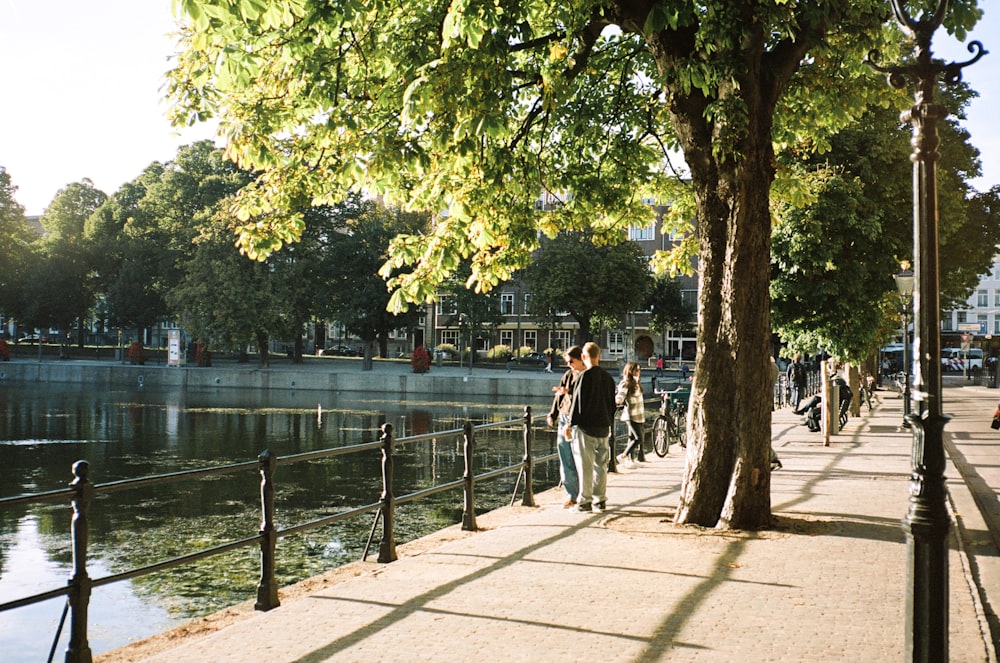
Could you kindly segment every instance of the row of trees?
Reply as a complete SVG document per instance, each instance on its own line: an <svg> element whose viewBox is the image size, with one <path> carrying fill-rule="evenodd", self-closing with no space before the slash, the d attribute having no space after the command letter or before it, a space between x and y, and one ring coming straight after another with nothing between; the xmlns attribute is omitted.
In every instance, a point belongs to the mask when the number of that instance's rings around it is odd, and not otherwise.
<svg viewBox="0 0 1000 663"><path fill-rule="evenodd" d="M69 329L93 315L113 328L144 329L163 319L179 319L197 335L229 347L256 345L265 364L269 339L294 339L294 357L301 359L304 324L334 318L385 356L387 333L415 325L417 310L390 312L383 268L388 242L400 232L425 233L428 215L405 213L353 196L339 205L305 208L302 238L261 261L248 261L232 244L236 222L229 214L233 196L253 180L207 141L182 148L170 164L154 163L110 198L86 180L61 189L43 216L44 238L28 229L9 174L0 167L0 311L30 327ZM775 197L770 280L772 327L790 352L822 350L855 362L870 356L899 329L892 277L910 242L909 136L892 109L874 106L856 122L831 137L829 149L821 157L785 152L779 155L782 195ZM642 253L635 243L600 244L592 231L578 231L543 240L532 264L516 273L531 293L538 323L556 325L556 312L568 312L580 325L578 342L592 338L592 326L621 329L629 311L651 310L651 330L687 330L694 312L682 303L677 283L664 272L654 278ZM1000 236L1000 187L978 194L965 182L979 174L978 153L955 120L941 124L943 158L940 173L942 301L945 308L960 307L993 259ZM466 260L440 289L456 298L463 335L502 323L497 294L466 288L472 269ZM959 87L947 97L958 118L973 92Z"/></svg>
<svg viewBox="0 0 1000 663"><path fill-rule="evenodd" d="M86 180L61 189L41 218L45 236L28 229L9 174L0 167L0 236L3 240L0 268L0 311L30 328L76 329L81 344L85 320L105 321L109 328L145 330L164 320L180 320L186 330L216 346L236 348L256 347L265 366L271 339L294 341L294 359L302 360L302 328L308 323L336 319L369 346L366 362L377 352L385 357L389 332L416 327L419 310L389 312L389 292L379 271L387 259L386 248L394 235L427 229L428 215L400 212L355 195L338 205L304 209L305 226L299 240L259 261L247 260L234 246L234 223L229 213L231 198L253 178L223 158L223 152L206 141L180 149L174 162L154 163L109 198ZM694 310L683 304L677 282L667 277L654 279L639 246L629 243L596 247L588 233L574 233L548 241L532 266L518 274L533 297L537 323L558 325L556 311L566 311L580 323L580 340L592 338L592 324L619 329L628 312L638 309L652 309L655 330L689 328ZM454 297L464 335L497 327L504 320L496 293L478 293L465 287L468 263L441 289ZM598 289L580 284L602 284Z"/></svg>
<svg viewBox="0 0 1000 663"><path fill-rule="evenodd" d="M82 344L84 321L93 318L115 328L144 330L161 320L179 320L194 336L228 348L256 347L265 366L270 339L295 339L295 358L302 357L302 329L307 322L337 318L352 333L374 347L381 342L383 355L388 332L414 326L418 312L392 314L386 310L389 294L379 273L390 236L427 224L426 216L389 210L375 202L353 195L341 204L304 210L308 225L300 241L263 261L249 261L235 249L228 200L253 178L224 158L222 151L206 141L180 149L174 162L153 164L109 198L86 180L61 189L40 219L45 235L30 230L9 174L0 167L0 311L30 328L76 329Z"/></svg>

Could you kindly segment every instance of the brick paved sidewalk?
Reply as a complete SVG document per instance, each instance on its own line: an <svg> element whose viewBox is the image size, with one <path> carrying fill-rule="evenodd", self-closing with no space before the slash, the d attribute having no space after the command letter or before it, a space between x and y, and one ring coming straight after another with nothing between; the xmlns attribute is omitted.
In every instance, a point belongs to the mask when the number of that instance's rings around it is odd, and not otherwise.
<svg viewBox="0 0 1000 663"><path fill-rule="evenodd" d="M774 446L785 465L772 478L775 530L757 533L713 531L672 525L684 461L678 450L610 478L608 511L603 514L573 514L561 508L558 490L541 494L537 508L515 507L479 517L480 532L460 536L429 551L386 565L365 564L366 573L255 615L206 637L189 640L146 661L227 661L463 661L860 661L903 660L907 548L899 521L907 510L911 433L896 429L901 418L898 397L884 393L881 405L853 420L828 448L787 409L774 416ZM963 527L953 530L950 558L950 661L996 661L984 615L983 598L1000 595L1000 587L977 587L956 531L979 530L971 499L953 468L949 468L949 486Z"/></svg>

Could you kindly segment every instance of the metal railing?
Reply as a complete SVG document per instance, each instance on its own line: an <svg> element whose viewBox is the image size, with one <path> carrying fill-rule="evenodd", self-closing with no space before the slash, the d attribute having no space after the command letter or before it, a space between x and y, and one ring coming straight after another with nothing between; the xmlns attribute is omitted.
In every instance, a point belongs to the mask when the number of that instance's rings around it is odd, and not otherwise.
<svg viewBox="0 0 1000 663"><path fill-rule="evenodd" d="M396 506L416 501L441 492L461 488L463 492L462 530L476 531L475 483L518 471L510 504L515 502L520 488L522 506L534 506L533 465L558 459L556 452L536 457L532 454L536 420L528 406L521 418L479 425L468 422L461 428L394 439L392 424L383 424L378 441L278 457L269 450L264 450L256 460L98 484L90 483L90 462L78 459L71 468L74 478L67 489L0 498L0 510L31 504L66 501L71 504L72 573L67 585L0 604L0 613L62 596L68 597L53 642L49 660L53 656L68 614L70 621L69 641L65 655L65 663L90 663L92 657L88 637L88 611L92 590L97 587L155 573L249 546L258 545L260 549L260 572L255 609L267 611L280 605L275 577L278 538L299 534L368 513L375 514L362 559L366 560L380 521L382 525L377 562L388 563L397 560L394 530ZM257 535L236 540L96 579L90 577L87 568L90 504L100 495L126 490L219 476L255 469L260 473L261 524ZM281 529L275 527L275 469L280 465L315 461L377 449L381 450L382 492L377 501ZM393 490L393 454L398 446L457 436L463 439L464 472L462 478L396 497ZM473 455L477 433L519 424L522 428L524 453L520 462L475 474ZM610 471L615 471L615 442L624 435L617 422L612 431Z"/></svg>

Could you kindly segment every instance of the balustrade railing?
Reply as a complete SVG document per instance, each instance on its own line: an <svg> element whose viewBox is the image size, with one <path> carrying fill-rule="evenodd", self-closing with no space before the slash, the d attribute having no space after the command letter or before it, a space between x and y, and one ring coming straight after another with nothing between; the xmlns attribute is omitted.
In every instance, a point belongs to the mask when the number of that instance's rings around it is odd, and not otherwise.
<svg viewBox="0 0 1000 663"><path fill-rule="evenodd" d="M467 422L462 428L394 439L392 424L382 424L379 441L282 456L265 449L256 460L98 484L90 483L90 462L81 459L72 465L73 480L67 489L0 498L0 510L31 504L68 501L71 506L72 575L65 586L0 604L0 613L62 596L68 599L48 657L51 662L68 612L70 620L70 637L65 656L66 663L91 663L92 655L89 644L87 618L91 592L94 588L158 572L249 546L258 545L260 549L260 571L255 608L264 612L280 605L275 574L278 538L291 536L365 514L376 514L362 558L366 560L380 521L382 525L377 562L388 563L397 560L394 530L395 507L441 492L461 488L463 492L462 530L476 531L475 483L515 472L519 472L510 503L514 503L520 489L522 506L535 506L532 472L534 465L558 459L556 452L535 457L533 451L536 420L529 405L520 419L477 425ZM100 495L126 490L220 476L255 469L260 473L261 522L258 535L236 540L136 568L94 579L89 576L87 566L89 536L88 515L91 504ZM382 492L377 501L320 518L278 529L275 524L275 469L281 465L316 461L380 448L382 456ZM461 479L436 485L398 497L393 492L393 455L396 447L458 436L462 437L465 468ZM522 427L524 452L520 462L475 474L474 451L477 433L518 425ZM615 471L615 444L623 436L623 427L617 424L612 433L612 450L609 471Z"/></svg>

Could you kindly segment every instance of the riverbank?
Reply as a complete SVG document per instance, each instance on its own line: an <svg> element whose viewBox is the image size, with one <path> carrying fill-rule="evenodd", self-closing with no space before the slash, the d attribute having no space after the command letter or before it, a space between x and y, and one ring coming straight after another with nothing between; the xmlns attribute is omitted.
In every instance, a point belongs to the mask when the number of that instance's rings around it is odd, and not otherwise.
<svg viewBox="0 0 1000 663"><path fill-rule="evenodd" d="M108 359L67 359L46 356L39 360L19 357L0 364L0 384L20 382L78 384L93 388L117 388L139 386L162 389L231 389L316 391L328 393L391 393L401 398L450 398L458 396L471 396L493 398L550 398L552 386L558 382L561 372L548 373L537 367L514 367L508 370L505 366L486 364L469 367L455 364L433 365L427 373L414 373L407 360L374 359L371 371L363 371L363 361L358 358L306 357L302 363L295 364L284 358L275 358L267 369L234 360L214 359L211 367L186 366L174 367L161 363L136 365ZM664 386L669 388L680 377L667 371ZM614 363L604 364L613 375L619 370ZM653 370L644 377L651 378Z"/></svg>

